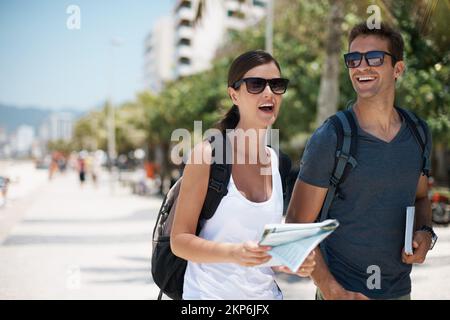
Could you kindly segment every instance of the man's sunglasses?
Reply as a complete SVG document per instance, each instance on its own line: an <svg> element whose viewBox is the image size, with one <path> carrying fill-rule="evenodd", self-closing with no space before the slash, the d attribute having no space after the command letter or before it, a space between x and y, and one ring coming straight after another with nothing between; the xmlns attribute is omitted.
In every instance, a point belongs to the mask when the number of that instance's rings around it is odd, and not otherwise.
<svg viewBox="0 0 450 320"><path fill-rule="evenodd" d="M363 57L364 57L368 65L373 67L382 65L384 61L384 56L389 55L395 61L394 57L390 53L383 51L369 51L364 53L358 52L352 52L344 54L344 58L347 68L356 68L360 66Z"/></svg>
<svg viewBox="0 0 450 320"><path fill-rule="evenodd" d="M240 87L243 82L245 82L248 93L254 94L258 94L264 91L268 83L273 93L278 95L283 94L286 92L289 80L284 78L279 78L267 79L256 77L250 77L248 78L244 78L234 83L231 87L236 90Z"/></svg>

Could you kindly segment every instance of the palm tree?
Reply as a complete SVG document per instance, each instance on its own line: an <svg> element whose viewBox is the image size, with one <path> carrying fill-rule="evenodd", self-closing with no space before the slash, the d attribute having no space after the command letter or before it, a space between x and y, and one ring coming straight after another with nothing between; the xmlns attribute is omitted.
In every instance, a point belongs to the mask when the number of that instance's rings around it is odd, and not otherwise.
<svg viewBox="0 0 450 320"><path fill-rule="evenodd" d="M323 66L318 99L318 103L317 124L319 125L330 116L336 112L339 99L339 76L340 64L341 40L343 33L342 27L343 17L343 0L335 0L331 2L331 7L328 20L328 34L326 44L326 53L325 62Z"/></svg>

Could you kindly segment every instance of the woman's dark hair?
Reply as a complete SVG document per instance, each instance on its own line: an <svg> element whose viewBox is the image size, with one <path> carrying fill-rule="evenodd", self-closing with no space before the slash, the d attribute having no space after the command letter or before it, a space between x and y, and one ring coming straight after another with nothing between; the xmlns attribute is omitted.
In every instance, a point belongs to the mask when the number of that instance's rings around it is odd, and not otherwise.
<svg viewBox="0 0 450 320"><path fill-rule="evenodd" d="M251 69L255 67L274 62L281 74L281 69L278 62L268 53L262 50L253 50L242 54L235 59L232 63L229 70L228 75L228 87L232 86L236 82L243 78L244 75ZM235 129L240 119L239 109L235 104L232 107L217 124L217 128L223 132L224 132L228 129Z"/></svg>

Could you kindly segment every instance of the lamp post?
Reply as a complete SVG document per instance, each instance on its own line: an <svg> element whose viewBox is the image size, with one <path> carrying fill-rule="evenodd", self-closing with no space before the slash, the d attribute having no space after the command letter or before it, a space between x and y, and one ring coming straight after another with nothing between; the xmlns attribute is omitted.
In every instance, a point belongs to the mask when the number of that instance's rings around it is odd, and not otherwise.
<svg viewBox="0 0 450 320"><path fill-rule="evenodd" d="M114 49L122 45L122 40L116 37L111 39L109 43L110 47L111 66L110 81L110 85L109 100L107 104L107 143L109 163L109 169L111 176L110 182L111 184L111 191L114 192L114 183L112 175L113 173L113 165L115 161L117 155L116 148L115 125L115 113L113 97L115 80L115 58Z"/></svg>
<svg viewBox="0 0 450 320"><path fill-rule="evenodd" d="M121 46L122 42L120 38L112 38L110 41L111 67L110 89L109 96L107 107L107 133L108 131L107 138L108 152L109 160L110 164L109 165L111 171L112 165L116 157L116 150L115 127L115 112L114 107L113 96L115 80L115 60L114 49Z"/></svg>

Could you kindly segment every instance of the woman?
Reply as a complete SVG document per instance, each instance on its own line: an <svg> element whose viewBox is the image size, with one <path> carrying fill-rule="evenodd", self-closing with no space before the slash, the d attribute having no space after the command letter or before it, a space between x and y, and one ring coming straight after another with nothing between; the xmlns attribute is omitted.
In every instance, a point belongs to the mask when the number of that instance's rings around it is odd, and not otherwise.
<svg viewBox="0 0 450 320"><path fill-rule="evenodd" d="M271 256L266 252L271 248L257 245L266 223L280 223L282 219L283 201L281 181L278 169L278 159L275 151L265 145L266 129L275 122L282 102L282 94L286 91L288 80L281 78L281 71L278 63L270 54L259 50L245 53L235 59L229 70L228 79L228 93L234 105L219 123L219 128L223 132L231 130L238 139L246 132L256 132L256 140L246 144L233 143L233 160L232 171L227 194L222 200L213 217L205 222L198 237L195 232L207 190L212 152L211 144L206 140L195 147L185 168L171 235L171 246L173 253L189 262L184 276L183 299L282 299L282 295L274 279L274 268L259 266L269 261ZM296 274L303 276L309 276L315 264L312 253ZM279 271L289 272L286 267L277 267ZM204 159L200 164L194 164L194 159ZM246 160L236 162L236 159ZM265 170L266 174L260 174Z"/></svg>

